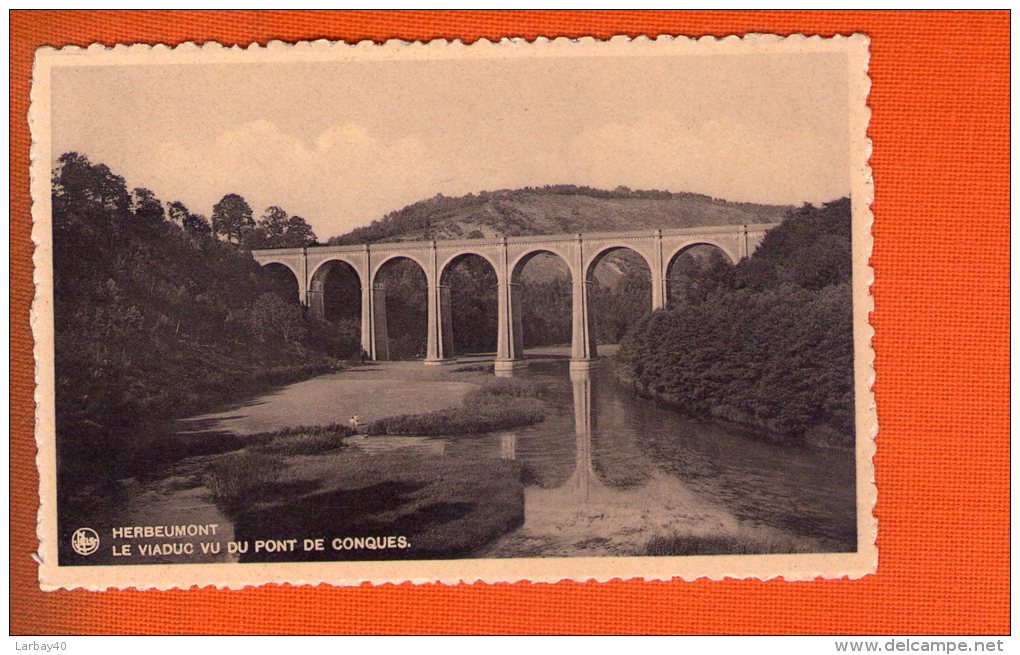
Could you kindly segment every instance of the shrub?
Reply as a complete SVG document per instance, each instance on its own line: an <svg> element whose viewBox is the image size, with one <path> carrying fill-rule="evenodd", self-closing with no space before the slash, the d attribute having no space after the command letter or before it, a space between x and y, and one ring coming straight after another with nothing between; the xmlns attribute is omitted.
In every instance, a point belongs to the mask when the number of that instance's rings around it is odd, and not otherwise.
<svg viewBox="0 0 1020 655"><path fill-rule="evenodd" d="M370 423L367 430L370 435L414 435L431 436L490 432L533 424L544 419L543 410L532 403L518 400L514 401L490 402L420 414L400 415L377 420Z"/></svg>
<svg viewBox="0 0 1020 655"><path fill-rule="evenodd" d="M259 452L293 455L315 454L339 449L344 447L343 439L354 434L354 430L346 424L334 424L319 426L303 426L285 429L274 432L258 434L254 438L259 442L255 447Z"/></svg>
<svg viewBox="0 0 1020 655"><path fill-rule="evenodd" d="M368 435L420 435L425 436L482 433L529 425L544 420L544 413L541 406L530 400L547 396L548 387L545 383L511 378L494 378L485 382L482 388L471 392L464 398L463 407L418 414L399 415L374 421L368 425Z"/></svg>
<svg viewBox="0 0 1020 655"><path fill-rule="evenodd" d="M803 552L809 552L810 548L787 539L757 535L717 535L711 536L675 535L654 537L646 545L645 554L651 556L681 556L704 555L745 554L783 554Z"/></svg>
<svg viewBox="0 0 1020 655"><path fill-rule="evenodd" d="M480 400L487 396L526 398L538 398L545 397L549 390L549 385L544 382L525 379L511 378L494 378L485 381L481 389L470 393L465 400L465 404L470 404L472 400Z"/></svg>
<svg viewBox="0 0 1020 655"><path fill-rule="evenodd" d="M624 340L619 353L623 375L642 392L665 401L692 415L714 416L803 441L809 441L808 431L852 435L854 430L852 293L850 277L849 200L843 200L826 206L801 210L769 233L754 256L733 267L708 273L712 293L697 294L642 319ZM816 251L816 244L824 242L830 250L823 259ZM826 442L851 444L853 440L829 437Z"/></svg>
<svg viewBox="0 0 1020 655"><path fill-rule="evenodd" d="M282 460L277 456L250 452L243 452L229 456L210 464L203 481L215 501L228 511L233 511L247 504L262 498L272 483L277 481L283 468Z"/></svg>

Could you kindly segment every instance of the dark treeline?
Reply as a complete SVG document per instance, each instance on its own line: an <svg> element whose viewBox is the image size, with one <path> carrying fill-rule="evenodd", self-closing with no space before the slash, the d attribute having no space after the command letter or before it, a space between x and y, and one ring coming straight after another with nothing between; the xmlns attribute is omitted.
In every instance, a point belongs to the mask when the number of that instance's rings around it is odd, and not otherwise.
<svg viewBox="0 0 1020 655"><path fill-rule="evenodd" d="M771 230L752 257L732 266L717 262L701 274L690 278L686 290L665 310L650 315L637 324L622 344L620 355L623 372L640 390L668 402L693 415L711 415L804 441L850 446L854 437L853 352L851 271L851 216L849 199L842 199L817 208L808 206L793 213L782 225Z"/></svg>
<svg viewBox="0 0 1020 655"><path fill-rule="evenodd" d="M61 155L52 176L53 242L57 419L62 457L101 456L106 438L143 421L181 415L334 367L349 345L338 341L332 331L306 320L290 289L260 267L246 250L217 237L205 217L193 214L179 202L164 204L147 189L128 190L122 177L76 153ZM215 231L230 230L235 238L245 230L223 227L223 215L214 216Z"/></svg>

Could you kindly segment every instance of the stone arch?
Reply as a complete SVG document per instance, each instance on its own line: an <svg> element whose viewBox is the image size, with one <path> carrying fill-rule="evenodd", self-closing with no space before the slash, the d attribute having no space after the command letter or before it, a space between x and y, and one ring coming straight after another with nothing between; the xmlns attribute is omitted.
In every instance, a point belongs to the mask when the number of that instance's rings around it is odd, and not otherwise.
<svg viewBox="0 0 1020 655"><path fill-rule="evenodd" d="M443 276L447 270L456 260L460 260L467 256L475 256L481 258L489 264L498 277L500 273L498 261L481 250L473 249L468 249L458 250L441 261L438 267L438 272L440 284L442 284Z"/></svg>
<svg viewBox="0 0 1020 655"><path fill-rule="evenodd" d="M362 317L362 296L364 285L361 273L355 264L341 257L330 257L319 264L309 277L308 303L311 314L315 319L333 321L347 319L353 320L356 327L355 331L360 334ZM327 282L338 274L347 274L353 277L353 288L328 288Z"/></svg>
<svg viewBox="0 0 1020 655"><path fill-rule="evenodd" d="M569 288L573 290L577 277L569 258L555 249L540 246L527 250L516 257L509 266L510 275L509 294L511 298L510 305L510 337L512 341L512 352L519 358L523 358L525 351L525 314L532 308L526 307L522 293L522 273L529 262L541 254L550 255L562 264L562 267L566 269L569 280ZM533 314L532 319L542 325L541 331L555 334L562 326L556 327L560 317L550 317L545 314ZM569 339L572 345L576 337L573 323L578 301L574 293L569 300L571 316L571 326Z"/></svg>
<svg viewBox="0 0 1020 655"><path fill-rule="evenodd" d="M328 274L328 269L332 266L338 263L345 264L357 275L360 286L365 287L365 282L362 272L357 262L341 255L331 255L317 264L309 273L310 287L316 282L317 278L321 281L324 277L324 273Z"/></svg>
<svg viewBox="0 0 1020 655"><path fill-rule="evenodd" d="M712 240L704 239L684 243L672 250L671 254L664 260L665 272L668 272L669 268L677 257L681 256L685 251L698 246L710 246L715 248L722 252L730 261L730 263L735 264L739 261L740 257L724 244Z"/></svg>
<svg viewBox="0 0 1020 655"><path fill-rule="evenodd" d="M721 254L724 260L731 265L736 264L739 258L723 245L712 241L700 240L686 243L675 249L671 255L663 261L664 299L668 305L675 297L677 289L674 285L674 267L683 255L695 248L704 247L710 248Z"/></svg>
<svg viewBox="0 0 1020 655"><path fill-rule="evenodd" d="M570 258L557 250L549 247L539 246L521 253L509 264L510 276L510 282L516 284L520 282L520 275L525 265L535 257L541 254L549 254L559 259L566 267L573 283L577 276L571 263Z"/></svg>
<svg viewBox="0 0 1020 655"><path fill-rule="evenodd" d="M301 281L300 277L293 267L285 262L276 260L261 263L261 267L281 278L285 276L293 281L293 296L292 300L297 303L301 303Z"/></svg>
<svg viewBox="0 0 1020 655"><path fill-rule="evenodd" d="M463 251L445 260L439 270L438 301L441 305L440 316L443 323L439 330L444 342L443 357L450 358L461 352L468 353L495 352L498 348L499 285L500 281L498 267L486 256L474 251ZM458 285L454 273L458 265L471 260L483 263L476 274L460 280L464 284Z"/></svg>
<svg viewBox="0 0 1020 655"><path fill-rule="evenodd" d="M611 243L600 247L588 260L585 273L586 292L588 301L588 328L592 336L592 356L596 356L596 343L618 344L635 322L655 307L654 294L656 267L647 254L635 246L624 243ZM644 273L639 280L623 278L620 282L628 285L622 293L619 288L613 289L601 287L595 277L598 265L608 257L616 253L628 253L643 265Z"/></svg>
<svg viewBox="0 0 1020 655"><path fill-rule="evenodd" d="M429 317L428 311L430 290L432 282L428 267L415 257L404 253L393 253L373 263L370 292L370 306L373 340L373 357L378 360L425 358L427 345ZM394 288L387 289L385 282L385 272L398 261L412 262L412 270L420 273L421 285L420 293L414 292L409 296L402 298L393 295Z"/></svg>
<svg viewBox="0 0 1020 655"><path fill-rule="evenodd" d="M405 252L392 252L383 256L377 261L372 261L372 269L369 274L372 286L376 284L378 280L378 276L383 267L394 260L399 259L405 259L415 263L422 270L428 283L432 284L431 273L431 265L426 261L421 259L416 255Z"/></svg>
<svg viewBox="0 0 1020 655"><path fill-rule="evenodd" d="M621 243L610 243L601 246L588 257L584 278L586 281L590 281L596 267L605 257L614 252L622 250L628 251L637 255L644 261L651 276L654 277L655 265L648 255L639 248L633 245L620 242Z"/></svg>

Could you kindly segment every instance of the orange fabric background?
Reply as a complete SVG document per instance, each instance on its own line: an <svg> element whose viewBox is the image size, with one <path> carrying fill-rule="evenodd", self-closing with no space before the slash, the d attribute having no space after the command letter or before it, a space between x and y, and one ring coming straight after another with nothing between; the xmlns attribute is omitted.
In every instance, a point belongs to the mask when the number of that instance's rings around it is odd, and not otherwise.
<svg viewBox="0 0 1020 655"><path fill-rule="evenodd" d="M903 633L1007 633L1009 629L1009 13L757 12L88 12L15 12L11 14L11 627L12 633L321 633L458 632ZM874 235L876 390L880 424L877 470L880 563L878 573L863 579L800 583L747 581L530 585L395 586L350 588L273 586L237 591L207 589L183 591L39 592L34 561L37 482L33 433L33 364L28 316L32 293L27 105L33 50L40 45L217 40L227 44L320 38L362 40L502 37L726 34L748 32L823 34L863 32L871 36L873 170L876 184Z"/></svg>

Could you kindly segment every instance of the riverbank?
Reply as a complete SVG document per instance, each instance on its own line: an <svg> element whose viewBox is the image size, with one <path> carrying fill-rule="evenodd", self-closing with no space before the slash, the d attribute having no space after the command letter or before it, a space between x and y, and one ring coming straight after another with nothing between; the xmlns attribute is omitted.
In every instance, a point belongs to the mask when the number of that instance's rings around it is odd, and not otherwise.
<svg viewBox="0 0 1020 655"><path fill-rule="evenodd" d="M349 450L324 454L272 458L273 479L260 485L240 509L228 511L237 540L324 539L325 549L308 552L246 553L240 561L293 561L399 559L427 559L465 556L520 525L524 518L524 491L518 462L477 457L471 461L399 451L377 454ZM378 547L378 540L390 537L385 547Z"/></svg>
<svg viewBox="0 0 1020 655"><path fill-rule="evenodd" d="M855 446L854 437L840 432L827 424L815 424L796 434L779 432L771 422L763 421L748 413L726 404L719 404L711 407L706 414L691 416L685 410L686 404L677 396L653 389L649 385L640 383L630 372L627 367L614 359L613 366L614 377L621 386L632 390L641 397L668 407L682 415L716 421L722 425L741 432L750 438L768 442L849 451L853 450Z"/></svg>
<svg viewBox="0 0 1020 655"><path fill-rule="evenodd" d="M106 517L132 516L138 524L180 519L190 512L223 522L238 539L341 538L359 539L348 548L311 553L259 553L267 561L311 559L390 559L413 557L625 556L725 552L833 552L854 548L853 461L837 453L754 441L713 422L692 421L615 383L610 359L585 376L569 375L564 349L547 349L508 380L493 376L491 357L466 357L451 366L427 367L420 362L383 362L299 382L219 411L176 422L168 443L185 439L197 453L174 465L141 466L104 493L106 511L74 513L84 524L104 526ZM407 423L407 434L348 435L347 420L356 412L364 425L406 412L410 417L447 412L475 396L486 395L494 406L520 401L542 411L542 421L517 427L431 436ZM412 547L363 548L366 537L402 536ZM232 452L201 451L216 447Z"/></svg>

